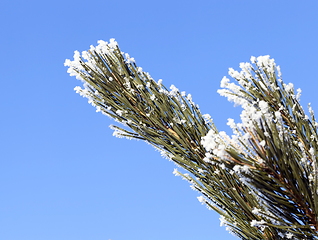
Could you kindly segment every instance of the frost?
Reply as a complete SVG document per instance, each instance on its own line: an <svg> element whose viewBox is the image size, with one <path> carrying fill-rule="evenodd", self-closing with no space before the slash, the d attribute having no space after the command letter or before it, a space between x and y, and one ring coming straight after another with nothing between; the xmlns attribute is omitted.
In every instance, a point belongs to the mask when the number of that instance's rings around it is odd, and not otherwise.
<svg viewBox="0 0 318 240"><path fill-rule="evenodd" d="M260 214L261 209L259 209L255 207L254 208L252 211L253 214L258 215Z"/></svg>
<svg viewBox="0 0 318 240"><path fill-rule="evenodd" d="M268 55L264 55L266 56L261 56L257 57L257 64L260 66L266 66L269 62L269 58L270 56Z"/></svg>
<svg viewBox="0 0 318 240"><path fill-rule="evenodd" d="M276 118L280 123L282 120L282 116L280 112L278 111L277 111L274 113Z"/></svg>
<svg viewBox="0 0 318 240"><path fill-rule="evenodd" d="M122 116L123 115L123 111L121 110L117 110L116 113L117 115Z"/></svg>
<svg viewBox="0 0 318 240"><path fill-rule="evenodd" d="M170 88L171 89L170 93L172 96L176 96L179 90L178 88L177 88L173 85L171 85Z"/></svg>
<svg viewBox="0 0 318 240"><path fill-rule="evenodd" d="M221 81L221 82L220 86L223 88L224 88L228 85L229 81L229 79L228 78L224 76L222 80Z"/></svg>
<svg viewBox="0 0 318 240"><path fill-rule="evenodd" d="M301 92L302 92L300 88L298 88L297 91L297 96L296 97L299 102L300 100Z"/></svg>
<svg viewBox="0 0 318 240"><path fill-rule="evenodd" d="M114 38L112 38L111 37L110 42L108 45L109 47L115 49L117 46L118 45Z"/></svg>
<svg viewBox="0 0 318 240"><path fill-rule="evenodd" d="M156 98L155 95L151 95L150 98L153 102Z"/></svg>
<svg viewBox="0 0 318 240"><path fill-rule="evenodd" d="M235 119L229 118L228 119L227 125L228 125L233 129L237 128L236 127L234 120Z"/></svg>
<svg viewBox="0 0 318 240"><path fill-rule="evenodd" d="M289 85L285 84L284 83L284 87L286 91L287 92L291 92L293 89L293 84L291 83L287 84Z"/></svg>
<svg viewBox="0 0 318 240"><path fill-rule="evenodd" d="M208 114L203 114L202 116L205 121L206 124L210 122L211 120L212 122L212 119L210 115Z"/></svg>
<svg viewBox="0 0 318 240"><path fill-rule="evenodd" d="M294 235L291 233L287 233L286 236L287 239L291 239Z"/></svg>
<svg viewBox="0 0 318 240"><path fill-rule="evenodd" d="M200 196L196 198L199 200L199 203L200 201L203 205L206 201L205 198L202 196Z"/></svg>
<svg viewBox="0 0 318 240"><path fill-rule="evenodd" d="M259 227L267 223L265 222L267 221L261 220L262 221L252 220L250 224L252 227Z"/></svg>
<svg viewBox="0 0 318 240"><path fill-rule="evenodd" d="M176 176L180 176L180 174L179 174L177 169L175 168L173 172L174 175Z"/></svg>
<svg viewBox="0 0 318 240"><path fill-rule="evenodd" d="M262 100L259 102L259 106L260 108L262 113L264 113L268 112L269 107L268 106L267 102L266 102Z"/></svg>
<svg viewBox="0 0 318 240"><path fill-rule="evenodd" d="M227 222L224 216L220 216L219 221L220 219L220 226L224 226L227 225Z"/></svg>
<svg viewBox="0 0 318 240"><path fill-rule="evenodd" d="M130 57L128 53L126 53L125 56L127 60L126 63L129 63L127 64L131 63L135 63L135 62L134 58Z"/></svg>

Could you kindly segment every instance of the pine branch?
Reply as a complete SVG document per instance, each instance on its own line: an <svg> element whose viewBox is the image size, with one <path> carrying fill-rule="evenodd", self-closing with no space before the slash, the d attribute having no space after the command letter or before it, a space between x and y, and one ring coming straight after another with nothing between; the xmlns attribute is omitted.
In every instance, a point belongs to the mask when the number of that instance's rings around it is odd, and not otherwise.
<svg viewBox="0 0 318 240"><path fill-rule="evenodd" d="M69 67L68 72L84 83L84 89L76 86L75 91L88 99L96 109L120 123L125 127L113 126L115 136L144 140L161 151L162 155L170 159L189 173L182 174L175 169L174 174L179 175L190 182L192 188L203 195L197 199L220 214L221 226L225 225L230 232L242 239L318 239L317 209L317 125L311 108L311 122L299 103L300 90L295 97L292 84L285 85L281 79L280 68L267 56L251 58L252 64L241 63L241 73L230 69L229 73L241 86L231 83L225 76L222 80L220 93L243 107L242 124L235 124L233 119L229 119L228 125L232 128L234 134L231 138L223 132L218 132L208 114L202 115L197 105L193 102L190 94L186 95L173 85L168 89L162 84L162 80L155 82L150 75L135 64L135 60L128 55L121 52L115 40L111 39L109 44L100 40L98 46L82 53L75 51L74 61L66 60L64 65Z"/></svg>

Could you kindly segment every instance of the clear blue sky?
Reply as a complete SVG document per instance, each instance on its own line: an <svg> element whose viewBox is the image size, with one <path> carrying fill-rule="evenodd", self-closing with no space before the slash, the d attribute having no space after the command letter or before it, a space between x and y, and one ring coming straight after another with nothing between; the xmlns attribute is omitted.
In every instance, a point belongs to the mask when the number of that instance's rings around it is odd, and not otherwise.
<svg viewBox="0 0 318 240"><path fill-rule="evenodd" d="M318 23L318 1L237 0L155 1L144 0L126 1L91 0L87 1L33 1L2 0L0 4L1 53L0 64L1 76L0 115L0 240L190 240L237 239L219 226L219 216L203 207L197 199L198 193L191 190L188 183L173 175L174 164L164 159L148 145L142 142L114 138L108 127L113 121L99 113L72 89L81 83L66 73L67 68L63 66L65 58L72 58L74 50L87 50L91 44L96 45L97 40L115 38L124 52L128 52L144 70L150 73L155 80L162 78L166 86L175 85L180 89L192 94L194 101L200 105L202 113L210 113L219 129L228 131L226 123L229 116L237 120L241 110L216 93L222 78L231 66L238 70L239 63L249 61L250 56L271 55L281 67L284 81L302 89L301 103L305 106L311 101L314 110L318 111L317 87Z"/></svg>

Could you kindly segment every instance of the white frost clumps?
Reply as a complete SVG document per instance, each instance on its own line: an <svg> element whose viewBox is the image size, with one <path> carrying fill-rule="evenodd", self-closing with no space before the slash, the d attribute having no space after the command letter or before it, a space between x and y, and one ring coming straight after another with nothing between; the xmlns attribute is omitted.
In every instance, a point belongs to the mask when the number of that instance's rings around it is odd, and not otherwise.
<svg viewBox="0 0 318 240"><path fill-rule="evenodd" d="M74 91L77 91L75 92L80 94L81 90L82 90L80 86L76 86L74 89Z"/></svg>
<svg viewBox="0 0 318 240"><path fill-rule="evenodd" d="M238 165L235 165L233 168L234 172L238 174L241 174L239 173L243 172L247 174L249 173L250 169L250 167L246 165L242 166Z"/></svg>
<svg viewBox="0 0 318 240"><path fill-rule="evenodd" d="M276 118L279 122L282 121L282 116L280 112L278 111L277 111L274 113Z"/></svg>
<svg viewBox="0 0 318 240"><path fill-rule="evenodd" d="M266 224L266 221L262 220L261 221L253 220L250 222L250 225L253 227L263 227L264 229L264 226L262 225Z"/></svg>
<svg viewBox="0 0 318 240"><path fill-rule="evenodd" d="M98 40L98 42L97 40L98 46L96 46L95 50L98 52L102 52L107 53L108 51L108 43L102 40Z"/></svg>
<svg viewBox="0 0 318 240"><path fill-rule="evenodd" d="M177 88L173 85L170 86L171 92L170 90L170 95L175 96L176 96L179 90L178 88Z"/></svg>
<svg viewBox="0 0 318 240"><path fill-rule="evenodd" d="M123 111L121 110L117 110L116 113L117 115L122 116L123 115Z"/></svg>
<svg viewBox="0 0 318 240"><path fill-rule="evenodd" d="M234 70L233 68L229 68L228 74L232 77L236 79L241 79L243 77L239 72Z"/></svg>
<svg viewBox="0 0 318 240"><path fill-rule="evenodd" d="M311 147L309 151L310 154L313 161L317 160L316 159L315 150Z"/></svg>
<svg viewBox="0 0 318 240"><path fill-rule="evenodd" d="M228 159L229 155L226 150L226 142L231 139L226 134L224 131L219 132L221 133L217 133L212 129L210 129L206 136L205 136L201 138L201 142L202 146L206 149L207 153L206 152L205 157L203 160L208 163L212 163L213 164L211 160L209 159L212 159L212 156L215 156L220 160Z"/></svg>
<svg viewBox="0 0 318 240"><path fill-rule="evenodd" d="M258 215L259 215L261 211L262 210L255 207L254 208L252 211L253 214Z"/></svg>
<svg viewBox="0 0 318 240"><path fill-rule="evenodd" d="M110 42L108 45L109 47L115 49L118 45L114 38L112 38L111 37Z"/></svg>
<svg viewBox="0 0 318 240"><path fill-rule="evenodd" d="M76 76L77 79L82 80L81 74L78 72L84 71L84 69L82 65L83 61L81 58L82 58L88 62L84 63L88 65L93 68L94 68L94 61L88 51L82 51L82 56L78 50L74 51L73 61L69 60L71 59L66 59L63 65L69 67L67 72L72 76ZM100 54L105 54L109 55L117 46L117 43L113 37L111 40L110 38L110 43L104 42L106 41L100 40L98 42L98 46L94 47L95 46L91 46L90 49L91 52L95 51ZM129 57L129 54L127 60L131 62L135 60L134 59Z"/></svg>
<svg viewBox="0 0 318 240"><path fill-rule="evenodd" d="M299 88L297 90L297 94L296 98L299 102L300 100L300 98L302 90Z"/></svg>
<svg viewBox="0 0 318 240"><path fill-rule="evenodd" d="M289 232L285 235L287 239L292 239L293 236L295 236L291 233Z"/></svg>
<svg viewBox="0 0 318 240"><path fill-rule="evenodd" d="M177 169L175 168L173 172L174 175L176 176L180 176L180 175Z"/></svg>
<svg viewBox="0 0 318 240"><path fill-rule="evenodd" d="M230 80L226 77L224 76L222 80L221 81L221 85L220 83L221 88L225 88L228 84Z"/></svg>
<svg viewBox="0 0 318 240"><path fill-rule="evenodd" d="M285 88L286 92L289 92L293 91L293 84L291 83L287 84L283 84L284 88Z"/></svg>
<svg viewBox="0 0 318 240"><path fill-rule="evenodd" d="M269 62L269 57L271 56L267 55L264 55L266 56L261 56L257 57L257 64L260 66L264 65L265 67Z"/></svg>
<svg viewBox="0 0 318 240"><path fill-rule="evenodd" d="M71 76L77 76L75 77L79 80L82 80L82 78L76 70L80 71L84 69L83 68L80 62L81 60L80 54L79 51L74 51L73 61L69 60L71 59L66 59L64 63L64 66L68 66L69 67L67 71L70 75Z"/></svg>
<svg viewBox="0 0 318 240"><path fill-rule="evenodd" d="M212 151L216 146L215 140L213 139L215 139L215 135L216 135L215 131L211 129L207 134L207 135L201 138L201 142L202 146L207 150L205 151Z"/></svg>
<svg viewBox="0 0 318 240"><path fill-rule="evenodd" d="M206 203L206 199L202 196L200 196L196 198L199 200L200 203L201 201L202 205Z"/></svg>
<svg viewBox="0 0 318 240"><path fill-rule="evenodd" d="M201 138L201 142L202 146L207 150L205 151L213 151L214 154L220 157L221 157L226 154L225 149L225 145L224 145L220 134L217 134L212 128L207 134L207 135ZM222 133L226 134L223 132L222 132Z"/></svg>
<svg viewBox="0 0 318 240"><path fill-rule="evenodd" d="M156 100L156 96L155 95L151 95L150 98L152 101Z"/></svg>
<svg viewBox="0 0 318 240"><path fill-rule="evenodd" d="M269 107L268 106L267 102L266 102L262 100L259 102L259 105L260 109L263 114L268 112Z"/></svg>
<svg viewBox="0 0 318 240"><path fill-rule="evenodd" d="M224 216L220 216L219 221L220 219L220 226L226 226L228 224Z"/></svg>
<svg viewBox="0 0 318 240"><path fill-rule="evenodd" d="M231 129L236 129L236 126L234 120L235 119L229 118L228 119L227 125L230 126Z"/></svg>
<svg viewBox="0 0 318 240"><path fill-rule="evenodd" d="M130 57L128 53L125 53L125 56L127 60L126 63L132 63L130 62L135 63L135 59L131 57Z"/></svg>
<svg viewBox="0 0 318 240"><path fill-rule="evenodd" d="M210 115L208 114L203 114L202 116L205 121L206 124L213 121L212 120L212 119Z"/></svg>
<svg viewBox="0 0 318 240"><path fill-rule="evenodd" d="M262 140L260 143L260 145L264 147L266 144L265 140Z"/></svg>
<svg viewBox="0 0 318 240"><path fill-rule="evenodd" d="M266 69L267 72L272 73L273 73L274 69L274 68L276 65L274 59L270 59L270 56L268 55L264 55L266 56L261 56L257 57L257 65Z"/></svg>

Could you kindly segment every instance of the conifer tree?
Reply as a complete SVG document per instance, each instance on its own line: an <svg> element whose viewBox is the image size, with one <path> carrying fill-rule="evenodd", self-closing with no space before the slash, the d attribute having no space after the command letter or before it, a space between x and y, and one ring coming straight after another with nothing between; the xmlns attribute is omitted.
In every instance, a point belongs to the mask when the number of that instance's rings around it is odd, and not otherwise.
<svg viewBox="0 0 318 240"><path fill-rule="evenodd" d="M269 56L251 57L251 63L240 63L241 72L229 68L229 75L236 81L232 82L226 77L222 78L220 94L242 107L241 123L235 123L233 119L228 119L228 125L233 129L233 135L229 136L223 131L219 132L208 114L202 114L190 95L180 91L173 85L168 89L162 84L162 80L156 81L140 67L137 66L134 59L120 50L116 41L112 38L109 43L100 40L97 47L91 46L90 50L80 53L75 51L73 61L67 59L64 65L69 67L67 72L83 82L83 88L77 86L74 90L82 96L88 98L88 102L96 107L96 111L112 118L123 126L112 126L115 136L146 141L188 173L183 174L176 169L173 173L189 181L191 188L200 193L199 201L220 214L221 225L240 239L270 240L285 239L318 239L318 215L317 156L318 146L317 123L314 117L313 111L309 105L310 116L307 116L299 102L300 88L295 95L293 84L285 84L282 80L280 69Z"/></svg>

